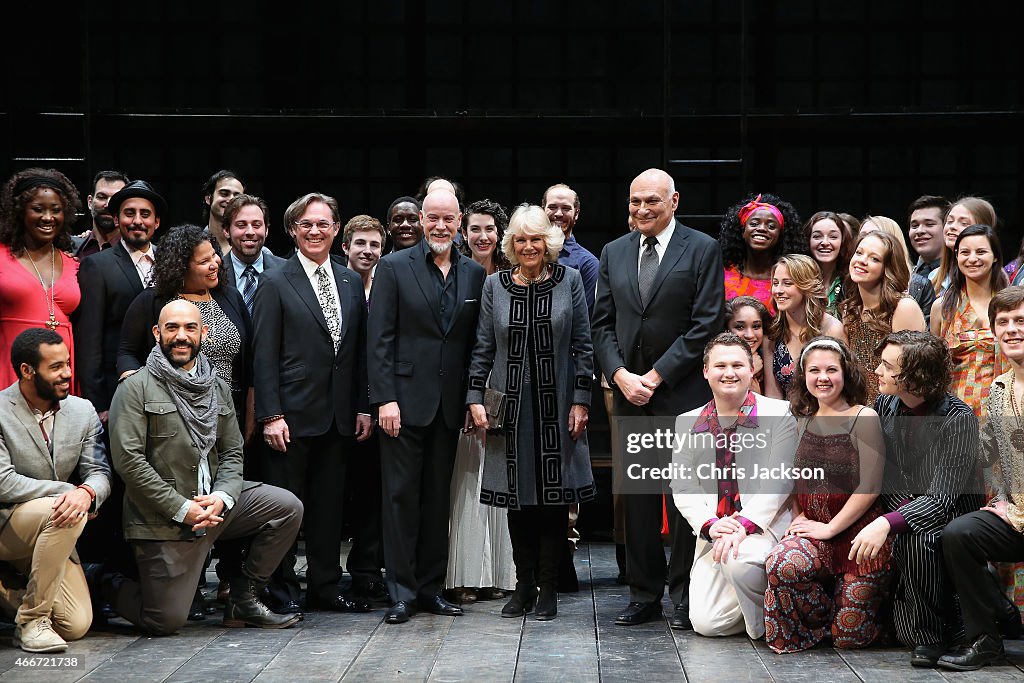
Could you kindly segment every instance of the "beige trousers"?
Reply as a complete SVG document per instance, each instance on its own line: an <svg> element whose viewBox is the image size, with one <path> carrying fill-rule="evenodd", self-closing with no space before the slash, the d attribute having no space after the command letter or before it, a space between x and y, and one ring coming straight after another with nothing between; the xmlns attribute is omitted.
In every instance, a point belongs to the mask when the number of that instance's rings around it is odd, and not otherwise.
<svg viewBox="0 0 1024 683"><path fill-rule="evenodd" d="M771 535L762 533L746 537L740 544L738 557L729 556L725 563L714 563L711 544L699 539L697 543L697 556L691 569L689 593L690 599L690 616L695 632L705 636L726 636L745 632L753 639L762 638L765 632L764 613L764 595L767 585L765 561L777 542Z"/></svg>
<svg viewBox="0 0 1024 683"><path fill-rule="evenodd" d="M73 527L59 528L52 525L53 497L45 497L26 502L15 506L7 523L0 532L0 560L7 565L0 564L0 608L10 616L14 615L16 624L22 625L41 617L50 617L56 632L66 640L78 640L86 634L92 622L92 610L89 592L81 566L70 559L76 543L86 524L86 517Z"/></svg>

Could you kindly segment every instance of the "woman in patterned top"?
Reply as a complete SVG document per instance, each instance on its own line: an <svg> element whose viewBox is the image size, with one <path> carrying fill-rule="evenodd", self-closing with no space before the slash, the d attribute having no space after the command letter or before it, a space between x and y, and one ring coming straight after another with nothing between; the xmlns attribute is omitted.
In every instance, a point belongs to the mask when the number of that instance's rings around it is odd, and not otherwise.
<svg viewBox="0 0 1024 683"><path fill-rule="evenodd" d="M993 380L1004 371L1005 362L990 328L988 310L992 296L1007 286L1006 276L1002 269L1002 254L999 240L991 226L985 225L972 225L958 234L954 247L957 268L950 272L950 283L944 295L933 304L931 315L931 332L947 342L954 366L950 390L974 410L975 415L980 416L983 402L988 396Z"/></svg>
<svg viewBox="0 0 1024 683"><path fill-rule="evenodd" d="M884 470L884 441L877 413L864 405L865 384L848 348L837 339L819 336L808 343L802 354L792 395L792 413L800 419L802 432L793 467L821 468L825 474L824 480L799 479L794 487L793 520L785 537L767 559L768 588L765 593L765 643L778 654L810 649L830 634L835 648L866 648L879 634L878 612L890 574L891 545L887 542L877 557L858 562L851 558L851 542L860 530L883 513L879 498Z"/></svg>
<svg viewBox="0 0 1024 683"><path fill-rule="evenodd" d="M891 331L906 330L925 331L924 316L916 302L906 293L910 272L902 245L884 231L865 232L857 239L848 277L848 294L842 308L843 324L858 367L867 384L866 404L873 405L878 393L878 381L874 371L881 360L874 352L882 339Z"/></svg>
<svg viewBox="0 0 1024 683"><path fill-rule="evenodd" d="M835 213L830 211L818 211L808 220L803 229L811 255L817 263L820 269L828 300L826 308L828 313L839 318L839 307L843 299L843 281L848 271L854 238L845 221Z"/></svg>
<svg viewBox="0 0 1024 683"><path fill-rule="evenodd" d="M796 367L795 359L799 358L804 344L813 337L823 334L845 340L846 336L842 324L833 316L825 312L826 298L819 268L811 257L802 255L784 255L772 269L772 297L779 311L773 322L762 348L762 358L766 371L764 375L764 395L773 398L785 399Z"/></svg>

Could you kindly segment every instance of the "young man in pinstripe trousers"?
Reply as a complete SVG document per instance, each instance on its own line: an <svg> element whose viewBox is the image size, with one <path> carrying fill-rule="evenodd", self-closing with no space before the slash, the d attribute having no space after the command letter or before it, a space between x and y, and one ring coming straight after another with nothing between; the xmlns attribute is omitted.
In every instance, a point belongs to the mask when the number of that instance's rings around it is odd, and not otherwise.
<svg viewBox="0 0 1024 683"><path fill-rule="evenodd" d="M894 571L893 612L896 634L901 642L912 648L911 665L934 667L961 626L953 602L954 588L945 571L940 540L942 529L956 517L981 507L982 499L977 466L979 423L972 409L949 392L951 361L945 342L929 333L902 331L889 334L876 349L882 360L876 371L880 394L875 404L883 429L886 447L886 472L882 500L888 512L861 530L853 542L851 555L874 558L887 538L891 537Z"/></svg>

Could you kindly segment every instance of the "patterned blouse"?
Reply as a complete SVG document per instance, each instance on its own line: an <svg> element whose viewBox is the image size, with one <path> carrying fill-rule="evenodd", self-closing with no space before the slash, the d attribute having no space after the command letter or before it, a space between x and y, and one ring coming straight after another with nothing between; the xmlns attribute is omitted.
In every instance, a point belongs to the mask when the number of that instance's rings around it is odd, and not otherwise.
<svg viewBox="0 0 1024 683"><path fill-rule="evenodd" d="M983 326L971 306L966 292L962 292L959 306L951 320L943 319L940 325L940 336L947 342L954 365L950 391L971 407L976 416L980 417L983 403L988 397L994 379L1003 373L1006 365L996 340L990 329Z"/></svg>
<svg viewBox="0 0 1024 683"><path fill-rule="evenodd" d="M763 302L773 316L776 312L774 303L771 293L771 279L754 279L742 274L737 266L730 266L724 270L724 278L725 300L729 301L740 296L752 296Z"/></svg>
<svg viewBox="0 0 1024 683"><path fill-rule="evenodd" d="M233 391L241 389L240 378L233 377L233 361L241 349L241 336L237 328L216 301L212 299L208 301L189 301L199 308L203 324L209 328L208 334L202 345L202 351L210 360L218 376L226 381Z"/></svg>

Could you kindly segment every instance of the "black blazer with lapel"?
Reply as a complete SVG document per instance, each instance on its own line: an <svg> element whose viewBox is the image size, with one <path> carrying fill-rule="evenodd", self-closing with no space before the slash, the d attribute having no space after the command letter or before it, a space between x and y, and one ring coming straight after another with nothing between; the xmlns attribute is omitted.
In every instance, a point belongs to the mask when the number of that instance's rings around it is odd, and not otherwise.
<svg viewBox="0 0 1024 683"><path fill-rule="evenodd" d="M75 312L73 322L76 345L77 380L83 397L91 401L98 412L108 410L117 384L117 357L123 319L130 304L143 289L139 273L123 244L118 243L109 249L103 250L82 260L78 273L79 286L83 294L80 306Z"/></svg>
<svg viewBox="0 0 1024 683"><path fill-rule="evenodd" d="M369 413L366 384L366 306L361 278L332 257L331 262L342 312L342 339L336 354L319 301L298 257L294 255L278 268L264 270L254 300L254 371L257 419L284 414L292 437L318 436L327 433L334 420L341 435L354 436L356 413Z"/></svg>
<svg viewBox="0 0 1024 683"><path fill-rule="evenodd" d="M417 245L386 256L377 264L371 295L368 337L371 341L370 404L377 405L393 401L399 402L402 424L421 427L430 425L440 407L449 429L460 429L464 421L469 360L476 338L476 329L485 270L470 258L460 255L451 266L457 269L456 307L447 330L442 329L440 308L434 276L428 269L426 246L422 241Z"/></svg>
<svg viewBox="0 0 1024 683"><path fill-rule="evenodd" d="M117 361L117 371L118 375L130 370L136 370L144 366L155 342L151 328L157 324L160 311L169 300L156 295L155 289L149 288L140 293L129 307L124 319ZM238 330L241 340L241 347L233 362L233 375L238 380L243 393L252 385L252 361L251 350L253 335L252 322L240 293L235 289L221 286L211 291L211 295Z"/></svg>
<svg viewBox="0 0 1024 683"><path fill-rule="evenodd" d="M640 303L638 269L641 234L637 231L627 234L606 245L601 254L598 287L592 330L595 351L608 380L620 366L638 375L655 368L663 379L648 405L648 413L659 415L677 415L710 400L710 391L702 374L704 346L713 336L722 331L724 322L724 274L720 248L717 241L676 221L673 235L661 260L646 308ZM637 412L619 392L615 392L616 406L625 415Z"/></svg>
<svg viewBox="0 0 1024 683"><path fill-rule="evenodd" d="M233 262L229 254L225 254L222 258L223 267L222 271L225 284L229 287L236 288L236 276L234 271ZM261 279L264 272L280 267L286 263L288 260L277 256L264 247L263 252L263 265L264 269L260 276Z"/></svg>

